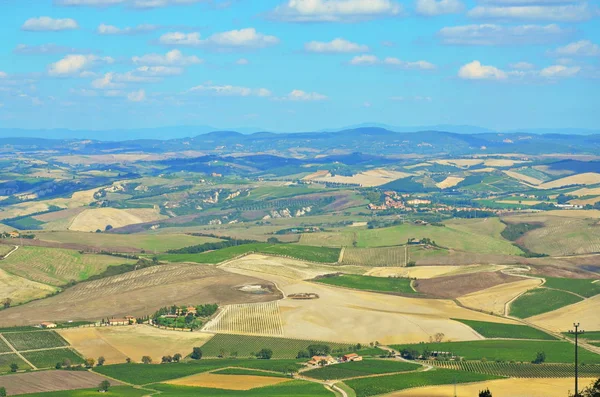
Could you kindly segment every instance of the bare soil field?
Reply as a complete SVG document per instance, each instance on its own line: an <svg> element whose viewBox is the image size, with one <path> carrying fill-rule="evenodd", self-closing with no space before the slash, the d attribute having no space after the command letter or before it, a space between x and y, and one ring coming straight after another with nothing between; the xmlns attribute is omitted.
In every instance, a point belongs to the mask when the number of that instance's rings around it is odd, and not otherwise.
<svg viewBox="0 0 600 397"><path fill-rule="evenodd" d="M76 216L69 227L69 230L92 232L99 230L105 231L106 226L110 225L114 228L118 228L134 224L154 221L167 218L154 209L145 209L123 210L112 208L98 208L96 209L89 209L84 211Z"/></svg>
<svg viewBox="0 0 600 397"><path fill-rule="evenodd" d="M5 298L10 298L13 304L18 304L45 297L58 289L55 287L33 281L8 273L0 268L0 297Z"/></svg>
<svg viewBox="0 0 600 397"><path fill-rule="evenodd" d="M29 325L45 321L92 320L129 315L138 316L149 315L161 307L174 304L194 304L211 303L228 304L273 301L281 297L279 293L255 294L239 291L238 287L245 285L272 285L262 279L229 273L211 266L191 265L161 265L89 282L83 282L55 296L5 310L0 320L0 326Z"/></svg>
<svg viewBox="0 0 600 397"><path fill-rule="evenodd" d="M172 385L201 387L222 389L235 390L249 390L255 388L274 385L290 381L291 379L261 376L239 375L223 375L207 373L198 374L165 382Z"/></svg>
<svg viewBox="0 0 600 397"><path fill-rule="evenodd" d="M566 332L571 329L574 322L580 322L587 330L600 330L600 317L599 313L600 303L600 295L596 295L595 297L589 298L577 303L549 312L528 318L527 320L533 323L548 329L559 332Z"/></svg>
<svg viewBox="0 0 600 397"><path fill-rule="evenodd" d="M584 173L573 175L548 182L542 184L536 187L543 189L552 189L572 185L591 185L600 183L600 173L587 172L589 173Z"/></svg>
<svg viewBox="0 0 600 397"><path fill-rule="evenodd" d="M140 362L142 356L147 355L153 358L153 363L160 364L162 356L179 353L185 356L190 353L193 347L200 347L214 335L200 332L186 332L166 330L147 325L96 327L68 329L57 331L64 338L80 353L85 357L97 358L104 355L107 364L125 363L126 358L130 358L134 362Z"/></svg>
<svg viewBox="0 0 600 397"><path fill-rule="evenodd" d="M522 293L538 286L541 284L541 280L531 279L521 279L523 280L499 285L486 289L468 294L458 298L460 303L468 307L487 312L492 312L499 315L504 315L505 304L521 294Z"/></svg>
<svg viewBox="0 0 600 397"><path fill-rule="evenodd" d="M489 388L494 397L563 397L568 395L573 389L573 380L568 378L521 379L510 378L476 383L464 384L457 384L456 389L457 395L464 396L476 396L482 390ZM454 395L454 385L444 385L442 386L431 386L409 389L402 391L389 394L386 397L446 397ZM594 381L594 379L585 379L580 379L580 386L586 386Z"/></svg>
<svg viewBox="0 0 600 397"><path fill-rule="evenodd" d="M1 381L2 386L6 388L7 394L11 396L14 395L30 393L36 393L97 387L106 378L98 374L86 371L39 371L35 372L13 374L2 376ZM115 386L122 385L117 380L110 379L111 385Z"/></svg>
<svg viewBox="0 0 600 397"><path fill-rule="evenodd" d="M482 272L476 273L435 278L420 280L415 284L415 288L420 292L429 295L441 298L456 298L478 291L484 290L494 286L522 280L522 278L508 275L500 272Z"/></svg>
<svg viewBox="0 0 600 397"><path fill-rule="evenodd" d="M436 184L437 188L444 189L456 186L456 185L461 182L466 178L460 177L454 177L450 176L443 180L443 181Z"/></svg>

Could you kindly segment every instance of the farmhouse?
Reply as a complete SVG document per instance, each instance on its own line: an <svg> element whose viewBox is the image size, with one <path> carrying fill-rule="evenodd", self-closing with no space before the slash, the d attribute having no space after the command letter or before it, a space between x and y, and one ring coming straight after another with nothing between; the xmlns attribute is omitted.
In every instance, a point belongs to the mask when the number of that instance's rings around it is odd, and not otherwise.
<svg viewBox="0 0 600 397"><path fill-rule="evenodd" d="M9 233L9 237L12 238L18 238L20 237L20 233L17 231L12 231Z"/></svg>
<svg viewBox="0 0 600 397"><path fill-rule="evenodd" d="M362 361L363 358L357 354L355 353L350 353L343 356L342 357L342 361L346 362L357 361Z"/></svg>
<svg viewBox="0 0 600 397"><path fill-rule="evenodd" d="M326 356L313 356L309 362L308 360L308 364L311 365L316 366L320 365L323 361L325 366L326 365L334 364L337 362L332 356L328 355Z"/></svg>
<svg viewBox="0 0 600 397"><path fill-rule="evenodd" d="M129 325L130 323L128 319L124 318L120 318L114 319L114 318L108 320L109 325L113 326L122 325Z"/></svg>
<svg viewBox="0 0 600 397"><path fill-rule="evenodd" d="M50 322L42 322L41 324L40 322L40 327L45 329L56 328L57 326L57 324Z"/></svg>
<svg viewBox="0 0 600 397"><path fill-rule="evenodd" d="M195 315L197 312L197 311L196 307L192 306L188 306L186 309L187 314L191 314L190 313Z"/></svg>

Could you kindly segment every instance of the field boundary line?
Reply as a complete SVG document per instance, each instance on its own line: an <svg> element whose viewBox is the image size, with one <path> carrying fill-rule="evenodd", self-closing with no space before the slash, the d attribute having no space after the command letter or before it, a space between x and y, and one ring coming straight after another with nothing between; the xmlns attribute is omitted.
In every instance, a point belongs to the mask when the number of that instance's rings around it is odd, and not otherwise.
<svg viewBox="0 0 600 397"><path fill-rule="evenodd" d="M35 370L39 369L28 360L18 351L17 351L11 343L0 333L0 339L2 339L12 351L34 370Z"/></svg>
<svg viewBox="0 0 600 397"><path fill-rule="evenodd" d="M346 247L342 246L344 247L341 247L340 252L338 259L338 263L340 264L344 262L343 261L345 250Z"/></svg>
<svg viewBox="0 0 600 397"><path fill-rule="evenodd" d="M18 250L20 246L16 245L15 245L13 249L2 257L3 258L0 258L1 260L5 260L7 258L13 253Z"/></svg>
<svg viewBox="0 0 600 397"><path fill-rule="evenodd" d="M544 287L545 289L558 291L563 292L565 292L573 295L583 299L584 300L588 299L588 298L571 291L564 290L555 288L545 287Z"/></svg>

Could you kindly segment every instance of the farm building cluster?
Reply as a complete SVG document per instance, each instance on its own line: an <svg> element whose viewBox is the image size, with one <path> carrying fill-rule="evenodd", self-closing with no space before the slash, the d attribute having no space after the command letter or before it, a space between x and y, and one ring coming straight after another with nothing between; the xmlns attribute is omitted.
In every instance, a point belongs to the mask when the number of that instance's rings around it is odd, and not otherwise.
<svg viewBox="0 0 600 397"><path fill-rule="evenodd" d="M363 357L355 353L350 353L342 356L338 358L334 358L330 355L325 355L313 356L307 363L308 365L313 366L325 366L342 363L353 362L358 361L362 361Z"/></svg>

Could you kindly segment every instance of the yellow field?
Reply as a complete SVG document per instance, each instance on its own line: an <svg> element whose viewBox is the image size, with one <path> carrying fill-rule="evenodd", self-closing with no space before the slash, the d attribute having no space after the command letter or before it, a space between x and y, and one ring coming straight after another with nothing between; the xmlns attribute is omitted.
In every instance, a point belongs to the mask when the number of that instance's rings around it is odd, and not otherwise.
<svg viewBox="0 0 600 397"><path fill-rule="evenodd" d="M99 229L104 231L107 225L111 225L114 228L122 227L134 224L157 220L166 218L162 215L160 215L158 211L154 209L145 209L123 210L112 208L99 208L97 209L90 209L86 210L75 217L70 225L69 230L80 231L86 231L93 232Z"/></svg>
<svg viewBox="0 0 600 397"><path fill-rule="evenodd" d="M556 180L544 183L538 186L539 188L544 189L550 189L557 188L565 186L578 184L581 185L591 185L595 184L600 183L600 173L591 173L584 173L570 176L566 177Z"/></svg>
<svg viewBox="0 0 600 397"><path fill-rule="evenodd" d="M179 353L185 356L191 352L193 347L200 347L211 338L212 334L197 332L187 332L163 330L147 325L137 325L133 326L122 326L67 329L58 331L73 347L85 357L97 358L104 355L107 364L124 363L127 357L131 358L133 362L139 362L144 354L152 357L154 363L160 363L162 356Z"/></svg>
<svg viewBox="0 0 600 397"><path fill-rule="evenodd" d="M492 312L500 315L504 315L506 303L510 301L524 292L541 284L541 280L533 279L525 279L523 280L499 285L483 290L468 294L458 298L459 302L466 306L487 312Z"/></svg>
<svg viewBox="0 0 600 397"><path fill-rule="evenodd" d="M455 177L449 176L443 181L436 184L437 188L444 189L455 186L464 180L466 178L459 177Z"/></svg>
<svg viewBox="0 0 600 397"><path fill-rule="evenodd" d="M242 334L283 337L283 331L280 314L279 305L277 301L272 302L228 305L213 319L206 324L203 330L209 332Z"/></svg>
<svg viewBox="0 0 600 397"><path fill-rule="evenodd" d="M394 180L404 178L413 174L403 173L405 172L392 171L380 169L366 171L352 176L346 176L338 175L332 176L329 172L323 171L318 171L302 179L320 182L346 183L351 184L359 184L365 187L371 187L383 185Z"/></svg>
<svg viewBox="0 0 600 397"><path fill-rule="evenodd" d="M599 313L600 303L600 295L596 295L595 297L589 298L574 304L553 311L528 318L527 320L548 329L559 332L565 332L572 328L573 322L579 322L588 330L600 330L600 317Z"/></svg>
<svg viewBox="0 0 600 397"><path fill-rule="evenodd" d="M47 211L50 205L53 205L65 208L74 208L84 206L94 201L93 194L100 188L93 188L95 189L86 190L73 193L71 198L60 198L31 202L19 203L7 207L6 211L0 212L0 218L2 219L9 218L31 214L37 212Z"/></svg>
<svg viewBox="0 0 600 397"><path fill-rule="evenodd" d="M478 159L450 159L446 160L437 160L433 162L443 165L448 165L466 168L484 163L484 160Z"/></svg>
<svg viewBox="0 0 600 397"><path fill-rule="evenodd" d="M484 165L492 167L510 167L515 165L516 164L521 164L525 162L525 161L518 160L502 159L489 159L484 161Z"/></svg>
<svg viewBox="0 0 600 397"><path fill-rule="evenodd" d="M52 293L57 290L57 288L44 284L33 281L14 275L8 273L0 268L0 295L1 299L8 298L12 299L13 305L30 301L30 300L42 298Z"/></svg>
<svg viewBox="0 0 600 397"><path fill-rule="evenodd" d="M600 195L600 187L596 187L598 188L582 188L572 192L568 194L570 195L577 196L593 196Z"/></svg>
<svg viewBox="0 0 600 397"><path fill-rule="evenodd" d="M531 185L539 185L543 183L544 182L536 178L529 176L513 171L509 170L505 170L504 173L510 177L527 183Z"/></svg>
<svg viewBox="0 0 600 397"><path fill-rule="evenodd" d="M574 390L573 380L569 378L520 379L512 378L467 384L458 384L456 387L457 396L477 396L480 391L489 388L494 397L564 397ZM454 395L454 385L444 385L442 386L430 386L405 390L385 395L389 397L449 397ZM586 386L594 381L594 379L588 378L582 378L579 384L580 386Z"/></svg>
<svg viewBox="0 0 600 397"><path fill-rule="evenodd" d="M166 383L174 385L223 389L234 390L248 390L256 388L274 385L290 381L291 379L262 376L236 375L223 375L208 373L202 373L165 382Z"/></svg>

